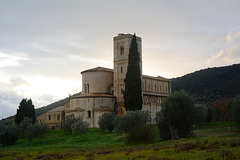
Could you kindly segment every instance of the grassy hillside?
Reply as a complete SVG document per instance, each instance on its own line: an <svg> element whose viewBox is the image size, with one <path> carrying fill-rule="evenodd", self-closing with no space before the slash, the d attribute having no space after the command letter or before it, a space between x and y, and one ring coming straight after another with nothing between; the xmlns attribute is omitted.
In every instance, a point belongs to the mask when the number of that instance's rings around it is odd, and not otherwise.
<svg viewBox="0 0 240 160"><path fill-rule="evenodd" d="M172 79L172 91L177 91L182 89L188 92L194 97L197 102L204 103L211 103L216 100L224 98L231 98L235 96L240 94L240 64L236 64L230 66L214 68L210 68L198 71L195 72L178 78Z"/></svg>
<svg viewBox="0 0 240 160"><path fill-rule="evenodd" d="M158 137L155 142L156 143L144 145L146 144L125 145L124 140L124 135L118 135L114 133L102 132L98 129L90 129L90 132L82 137L78 136L74 138L70 135L65 135L63 130L50 130L49 134L45 136L43 140L41 141L37 139L34 140L32 146L27 142L25 137L20 138L15 145L7 147L0 146L0 159L89 159L104 160L109 159L116 160L134 160L138 159L147 160L166 160L187 160L185 159L192 160L220 160L224 158L239 159L240 157L240 131L236 128L236 124L233 122L216 122L214 123L209 123L199 129L199 139L196 135L197 131L193 131L194 136L185 139L164 141L162 143Z"/></svg>

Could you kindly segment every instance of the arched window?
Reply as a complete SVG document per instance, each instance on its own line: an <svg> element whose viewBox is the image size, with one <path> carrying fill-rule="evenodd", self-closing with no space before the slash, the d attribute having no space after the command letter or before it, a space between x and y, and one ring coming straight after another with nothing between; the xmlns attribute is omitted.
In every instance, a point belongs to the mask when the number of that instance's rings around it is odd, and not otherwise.
<svg viewBox="0 0 240 160"><path fill-rule="evenodd" d="M87 92L88 94L90 89L89 88L89 84L87 84Z"/></svg>
<svg viewBox="0 0 240 160"><path fill-rule="evenodd" d="M90 110L86 111L88 112L88 118L91 118L91 111Z"/></svg>
<svg viewBox="0 0 240 160"><path fill-rule="evenodd" d="M124 47L122 46L120 46L120 54L124 54Z"/></svg>
<svg viewBox="0 0 240 160"><path fill-rule="evenodd" d="M89 93L89 84L85 84L85 93Z"/></svg>

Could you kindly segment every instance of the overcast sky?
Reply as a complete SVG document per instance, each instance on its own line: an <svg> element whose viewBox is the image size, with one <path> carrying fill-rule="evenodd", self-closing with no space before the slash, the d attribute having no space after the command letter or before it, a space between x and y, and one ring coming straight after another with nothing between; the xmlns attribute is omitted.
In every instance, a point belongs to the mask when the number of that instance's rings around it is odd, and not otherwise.
<svg viewBox="0 0 240 160"><path fill-rule="evenodd" d="M98 66L113 68L113 37L118 35L118 33L135 33L142 38L143 54L143 74L154 76L158 75L169 78L181 76L205 68L223 66L239 63L240 59L240 0L234 0L147 0L53 0L0 0L0 119L5 118L16 113L19 103L24 98L31 98L36 108L44 106L69 95L81 91L81 71Z"/></svg>

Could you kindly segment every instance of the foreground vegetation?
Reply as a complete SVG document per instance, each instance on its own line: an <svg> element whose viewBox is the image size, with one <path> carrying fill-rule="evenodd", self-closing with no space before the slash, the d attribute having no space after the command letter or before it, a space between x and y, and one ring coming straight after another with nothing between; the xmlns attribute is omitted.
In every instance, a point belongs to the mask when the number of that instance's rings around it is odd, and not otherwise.
<svg viewBox="0 0 240 160"><path fill-rule="evenodd" d="M195 129L192 137L176 140L160 141L160 137L152 144L143 144L127 145L124 141L124 135L119 135L115 133L110 133L107 131L102 132L98 129L90 129L88 133L85 135L73 137L72 135L66 135L63 130L51 130L43 139L34 139L31 146L25 137L20 137L15 145L6 147L0 146L0 159L120 159L139 159L158 160L165 159L163 160L196 159L216 160L225 159L240 159L240 132L237 128L235 122L216 122L212 123L208 123L198 130L199 138ZM156 130L156 132L158 127L154 126Z"/></svg>

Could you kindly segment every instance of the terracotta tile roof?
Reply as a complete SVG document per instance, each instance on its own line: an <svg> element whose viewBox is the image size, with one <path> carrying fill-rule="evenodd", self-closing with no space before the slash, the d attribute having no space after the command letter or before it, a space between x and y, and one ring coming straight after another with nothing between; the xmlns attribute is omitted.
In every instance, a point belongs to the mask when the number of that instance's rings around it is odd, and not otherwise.
<svg viewBox="0 0 240 160"><path fill-rule="evenodd" d="M89 69L81 72L81 74L85 72L99 71L113 72L113 69L106 68L102 67L97 67L95 68Z"/></svg>
<svg viewBox="0 0 240 160"><path fill-rule="evenodd" d="M100 111L113 111L113 109L109 107L105 106L100 106L96 108L93 110Z"/></svg>
<svg viewBox="0 0 240 160"><path fill-rule="evenodd" d="M82 112L86 110L78 106L77 107L73 107L65 109L66 112L75 112L77 111Z"/></svg>
<svg viewBox="0 0 240 160"><path fill-rule="evenodd" d="M62 106L61 106L53 109L47 112L60 112L64 110L65 106L66 105Z"/></svg>
<svg viewBox="0 0 240 160"><path fill-rule="evenodd" d="M170 81L170 79L166 78L160 76L156 77L146 75L142 75L143 78L148 78L152 79L161 80Z"/></svg>

